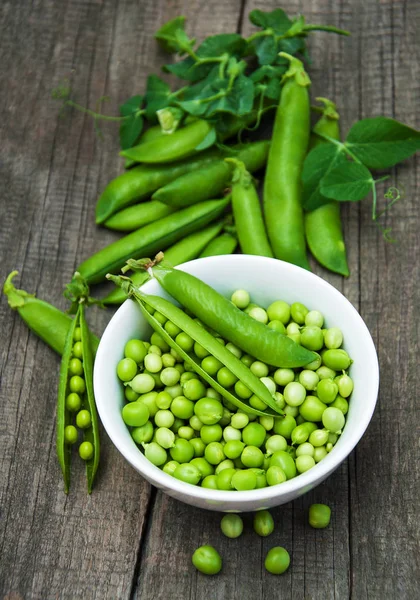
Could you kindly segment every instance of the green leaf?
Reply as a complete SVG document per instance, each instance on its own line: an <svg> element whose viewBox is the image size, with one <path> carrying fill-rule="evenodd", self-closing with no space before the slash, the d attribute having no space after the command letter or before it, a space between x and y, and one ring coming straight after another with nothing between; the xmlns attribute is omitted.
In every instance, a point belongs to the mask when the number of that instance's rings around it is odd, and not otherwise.
<svg viewBox="0 0 420 600"><path fill-rule="evenodd" d="M139 95L135 95L127 100L124 104L120 106L120 113L123 117L131 115L135 113L140 110L143 100L143 96Z"/></svg>
<svg viewBox="0 0 420 600"><path fill-rule="evenodd" d="M130 117L123 121L120 127L120 145L123 150L130 148L135 145L142 131L143 127L143 116L139 113L133 113Z"/></svg>
<svg viewBox="0 0 420 600"><path fill-rule="evenodd" d="M145 99L146 103L146 117L149 121L156 122L156 112L168 106L171 93L169 85L156 75L150 75L147 80Z"/></svg>
<svg viewBox="0 0 420 600"><path fill-rule="evenodd" d="M264 65L257 69L252 73L250 74L250 78L255 82L269 81L274 78L281 80L283 74L286 72L287 68L286 61L284 61L284 65L275 66L271 65Z"/></svg>
<svg viewBox="0 0 420 600"><path fill-rule="evenodd" d="M298 53L306 54L306 47L305 40L301 37L293 37L279 40L278 48L278 52L285 52L292 55L296 55Z"/></svg>
<svg viewBox="0 0 420 600"><path fill-rule="evenodd" d="M162 48L169 53L175 53L184 54L188 48L192 48L195 44L195 40L188 37L185 31L185 16L179 16L164 24L156 33L154 37Z"/></svg>
<svg viewBox="0 0 420 600"><path fill-rule="evenodd" d="M174 74L181 79L193 82L196 82L207 76L212 70L214 68L214 64L208 63L199 65L190 57L188 57L183 60L173 64L168 64L163 67L164 71Z"/></svg>
<svg viewBox="0 0 420 600"><path fill-rule="evenodd" d="M247 42L241 35L235 33L231 34L219 34L207 37L199 47L197 48L196 53L200 58L219 57L226 53L227 54L234 55L238 57L242 57L247 48Z"/></svg>
<svg viewBox="0 0 420 600"><path fill-rule="evenodd" d="M210 147L215 143L217 138L216 136L216 132L214 127L211 128L211 129L205 137L195 149L196 151L200 151Z"/></svg>
<svg viewBox="0 0 420 600"><path fill-rule="evenodd" d="M371 191L374 181L370 172L366 167L358 163L352 162L347 162L334 167L321 179L321 193L328 198L339 201L358 201L362 199Z"/></svg>
<svg viewBox="0 0 420 600"><path fill-rule="evenodd" d="M264 29L272 28L277 34L282 35L286 33L293 24L293 23L282 9L276 9L272 11L268 11L254 10L249 13L249 20L255 25Z"/></svg>
<svg viewBox="0 0 420 600"><path fill-rule="evenodd" d="M239 116L245 115L251 111L253 107L254 95L254 85L251 79L244 75L240 75L236 79L232 88L229 92L226 89L226 94L208 104L205 116L209 118L217 112L227 112Z"/></svg>
<svg viewBox="0 0 420 600"><path fill-rule="evenodd" d="M384 117L376 117L360 120L350 130L346 140L346 145L357 158L367 167L380 170L389 168L406 159L420 149L420 132L392 119Z"/></svg>
<svg viewBox="0 0 420 600"><path fill-rule="evenodd" d="M267 36L254 40L255 52L257 56L260 65L268 65L274 62L278 54L278 45L274 37L275 36Z"/></svg>
<svg viewBox="0 0 420 600"><path fill-rule="evenodd" d="M338 165L348 162L341 145L326 143L313 148L305 159L302 173L303 189L303 205L306 210L311 211L329 202L331 200L321 192L321 182L323 178L327 174Z"/></svg>

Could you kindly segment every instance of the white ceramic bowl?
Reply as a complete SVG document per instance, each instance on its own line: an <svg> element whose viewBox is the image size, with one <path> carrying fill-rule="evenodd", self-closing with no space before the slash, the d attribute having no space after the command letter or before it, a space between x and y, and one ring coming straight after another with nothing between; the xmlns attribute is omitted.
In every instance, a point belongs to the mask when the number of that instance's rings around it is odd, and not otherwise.
<svg viewBox="0 0 420 600"><path fill-rule="evenodd" d="M292 500L307 492L320 483L338 467L355 447L368 426L376 404L379 381L379 372L376 351L370 334L364 322L356 310L342 294L318 276L293 265L275 259L245 255L230 255L199 259L183 264L179 268L200 278L228 297L236 288L249 290L253 301L263 306L267 306L276 299L282 299L290 303L300 301L310 309L318 309L323 313L328 327L337 326L344 332L344 346L354 361L350 371L355 384L344 431L331 453L307 472L276 486L250 491L222 491L206 489L177 480L149 462L135 444L121 417L121 409L124 403L123 389L116 375L117 362L122 358L125 344L131 338L147 339L151 332L136 303L129 299L121 306L109 323L103 335L97 353L94 370L94 388L97 406L102 423L114 444L132 466L151 483L178 500L203 508L220 511L253 511L282 504ZM154 279L142 286L145 292L170 298Z"/></svg>

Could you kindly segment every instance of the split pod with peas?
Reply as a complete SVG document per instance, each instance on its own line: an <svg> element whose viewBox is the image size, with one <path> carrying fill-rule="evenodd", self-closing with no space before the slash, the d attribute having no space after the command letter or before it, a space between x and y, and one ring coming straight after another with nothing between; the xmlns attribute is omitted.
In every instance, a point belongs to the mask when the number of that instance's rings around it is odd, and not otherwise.
<svg viewBox="0 0 420 600"><path fill-rule="evenodd" d="M176 300L206 325L247 353L261 361L274 366L292 368L304 366L315 360L317 354L299 345L288 337L254 319L233 305L230 301L204 282L190 274L163 264L150 263L146 266L144 261L130 261L126 264L131 268L144 269L148 266L152 266L153 275L167 292ZM164 258L162 254L157 256L157 260Z"/></svg>
<svg viewBox="0 0 420 600"><path fill-rule="evenodd" d="M126 293L136 299L145 318L153 328L184 360L188 361L199 375L225 398L241 409L258 415L279 416L283 414L269 390L251 371L247 366L226 348L201 324L189 317L184 311L167 300L158 296L149 295L134 287L130 279L109 274L107 277L124 288ZM239 380L249 391L249 396L255 395L266 407L263 411L256 409L249 403L248 399L238 398L233 391L222 385L213 376L215 369L205 369L209 357L215 358L216 370L225 366L232 376L232 386ZM195 342L199 345L209 354L200 361L192 352ZM171 327L165 326L167 322L171 323ZM171 335L172 329L175 336ZM182 339L178 337L183 334Z"/></svg>

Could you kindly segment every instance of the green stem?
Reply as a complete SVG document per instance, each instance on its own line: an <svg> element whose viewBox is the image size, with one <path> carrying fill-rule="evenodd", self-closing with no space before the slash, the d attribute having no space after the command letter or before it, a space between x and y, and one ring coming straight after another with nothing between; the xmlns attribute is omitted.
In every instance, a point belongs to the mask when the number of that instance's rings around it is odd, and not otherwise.
<svg viewBox="0 0 420 600"><path fill-rule="evenodd" d="M392 207L399 198L398 196L382 211L379 213L376 212L377 207L377 203L376 184L388 180L391 176L387 175L373 181L372 186L373 184L373 190L372 188L373 195L372 218L375 222Z"/></svg>
<svg viewBox="0 0 420 600"><path fill-rule="evenodd" d="M335 26L319 25L306 25L302 28L304 32L309 31L322 31L334 33L341 35L350 36L351 34L349 31L334 27Z"/></svg>
<svg viewBox="0 0 420 600"><path fill-rule="evenodd" d="M246 39L246 43L250 43L256 39L267 36L271 36L274 35L274 31L270 28L260 31L256 32L247 38Z"/></svg>
<svg viewBox="0 0 420 600"><path fill-rule="evenodd" d="M71 106L79 111L89 115L97 119L106 120L104 121L120 122L128 119L132 117L132 115L129 115L121 117L111 116L101 114L80 105L71 100L66 100L65 105ZM146 111L141 110L143 111L138 112L142 114Z"/></svg>
<svg viewBox="0 0 420 600"><path fill-rule="evenodd" d="M320 132L317 132L317 135L321 138L340 147L343 151L357 163L359 164L363 164L348 148L345 143L330 137Z"/></svg>

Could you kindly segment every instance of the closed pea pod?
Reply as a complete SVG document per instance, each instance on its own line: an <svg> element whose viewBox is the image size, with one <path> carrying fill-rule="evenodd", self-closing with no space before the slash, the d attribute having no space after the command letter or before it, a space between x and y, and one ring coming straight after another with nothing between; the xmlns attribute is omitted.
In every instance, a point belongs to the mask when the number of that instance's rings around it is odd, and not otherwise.
<svg viewBox="0 0 420 600"><path fill-rule="evenodd" d="M213 130L212 125L208 122L202 119L198 119L193 122L177 130L173 133L144 142L134 147L121 151L120 156L143 163L170 163L187 157L200 150L196 150Z"/></svg>
<svg viewBox="0 0 420 600"><path fill-rule="evenodd" d="M232 167L221 158L215 160L176 179L167 185L158 189L153 195L153 199L174 207L184 207L219 195L228 187L232 174ZM261 169L266 163L270 143L266 141L259 141L243 145L233 146L231 155L244 163L246 168L251 172Z"/></svg>
<svg viewBox="0 0 420 600"><path fill-rule="evenodd" d="M181 210L175 215L170 215L137 230L104 248L86 260L79 266L78 270L87 283L97 283L104 279L107 273L118 271L129 258L138 258L158 251L163 247L176 241L188 234L201 228L221 215L230 201L229 197L222 200L212 200Z"/></svg>
<svg viewBox="0 0 420 600"><path fill-rule="evenodd" d="M275 257L308 269L309 265L306 254L303 217L301 202L301 173L308 146L310 127L310 108L308 90L310 80L301 62L287 54L279 53L290 61L290 67L284 77L284 83L275 121L264 186L264 212L268 235Z"/></svg>
<svg viewBox="0 0 420 600"><path fill-rule="evenodd" d="M150 201L133 205L121 210L114 214L102 224L106 227L118 231L124 231L129 232L135 230L159 219L174 213L177 209L157 201Z"/></svg>
<svg viewBox="0 0 420 600"><path fill-rule="evenodd" d="M144 316L151 325L183 358L191 363L195 371L216 390L235 405L249 412L262 415L279 415L279 410L269 391L259 379L255 377L245 364L221 344L207 331L199 324L185 314L182 310L163 298L146 294L132 287L129 281L111 276L109 277L116 282L126 286L137 300ZM197 342L239 379L273 410L259 411L254 409L227 390L208 374L194 358L194 355L190 354L177 344L146 308L145 304L150 306L161 313L181 329L193 340Z"/></svg>
<svg viewBox="0 0 420 600"><path fill-rule="evenodd" d="M199 256L199 258L202 258L210 256L215 256L232 254L235 250L238 244L238 241L236 237L230 233L225 232L211 240L208 244L204 249Z"/></svg>
<svg viewBox="0 0 420 600"><path fill-rule="evenodd" d="M314 360L315 356L312 352L298 345L292 340L251 317L233 305L230 301L204 282L184 271L171 269L164 265L158 265L153 268L153 274L165 290L205 324L226 339L263 362L281 367L295 367L302 366Z"/></svg>
<svg viewBox="0 0 420 600"><path fill-rule="evenodd" d="M249 254L274 257L268 240L266 232L258 195L253 183L252 177L245 167L244 163L234 158L229 158L225 161L234 165L231 188L232 190L232 204L233 214L240 246L244 254Z"/></svg>
<svg viewBox="0 0 420 600"><path fill-rule="evenodd" d="M305 214L305 231L307 243L312 254L321 265L332 271L347 277L350 273L348 267L340 214L340 204L336 202L329 202ZM335 104L323 98L316 98L324 103L323 113L313 130L310 147L315 147L326 142L318 133L337 140L340 140L339 119Z"/></svg>

